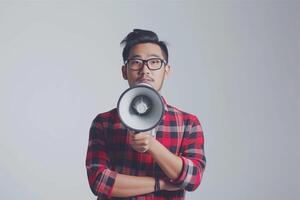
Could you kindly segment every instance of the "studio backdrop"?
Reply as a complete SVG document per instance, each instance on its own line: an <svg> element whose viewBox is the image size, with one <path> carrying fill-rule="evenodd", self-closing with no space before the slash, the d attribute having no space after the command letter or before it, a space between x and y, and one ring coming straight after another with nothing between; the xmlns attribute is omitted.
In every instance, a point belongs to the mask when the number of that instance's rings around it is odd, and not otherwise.
<svg viewBox="0 0 300 200"><path fill-rule="evenodd" d="M299 101L299 44L299 15L300 11L299 0L245 0L187 1L180 0L150 1L126 0L106 1L34 0L14 1L0 0L0 190L0 199L18 200L87 199L96 199L89 188L85 166L89 127L97 114L116 107L119 96L129 86L123 79L121 73L122 62L120 41L134 28L149 29L157 32L160 38L168 43L170 56L171 74L163 87L162 94L170 104L198 116L204 132L207 164L201 184L196 191L187 193L187 200L215 200L220 199L243 200L300 200L299 147Z"/></svg>

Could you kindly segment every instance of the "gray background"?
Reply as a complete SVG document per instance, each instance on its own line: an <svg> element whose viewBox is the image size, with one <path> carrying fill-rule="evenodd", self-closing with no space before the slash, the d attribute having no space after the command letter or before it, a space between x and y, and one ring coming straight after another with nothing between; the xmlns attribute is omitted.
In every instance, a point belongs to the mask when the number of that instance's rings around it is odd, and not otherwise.
<svg viewBox="0 0 300 200"><path fill-rule="evenodd" d="M94 199L88 185L85 168L85 159L90 122L97 114L115 107L121 92L128 87L126 81L122 80L120 68L122 64L120 42L128 32L135 28L151 29L157 32L162 40L166 40L169 44L172 73L166 83L162 93L170 103L185 111L197 114L202 124L206 141L207 168L200 186L196 191L187 194L187 199L278 200L293 200L300 199L299 148L299 51L299 17L300 6L299 1L242 0L196 1L54 1L16 1L0 1L0 142L0 199L48 200L53 199Z"/></svg>

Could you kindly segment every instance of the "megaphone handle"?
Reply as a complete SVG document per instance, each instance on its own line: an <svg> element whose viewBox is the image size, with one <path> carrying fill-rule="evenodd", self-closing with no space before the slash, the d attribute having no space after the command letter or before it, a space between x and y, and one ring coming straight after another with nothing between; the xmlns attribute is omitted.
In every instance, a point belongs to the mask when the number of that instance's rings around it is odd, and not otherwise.
<svg viewBox="0 0 300 200"><path fill-rule="evenodd" d="M128 129L131 133L136 134L140 133L140 131L135 130L128 128Z"/></svg>
<svg viewBox="0 0 300 200"><path fill-rule="evenodd" d="M152 136L155 137L156 137L156 129L153 129L150 131ZM134 134L136 134L140 133L140 131L132 130Z"/></svg>

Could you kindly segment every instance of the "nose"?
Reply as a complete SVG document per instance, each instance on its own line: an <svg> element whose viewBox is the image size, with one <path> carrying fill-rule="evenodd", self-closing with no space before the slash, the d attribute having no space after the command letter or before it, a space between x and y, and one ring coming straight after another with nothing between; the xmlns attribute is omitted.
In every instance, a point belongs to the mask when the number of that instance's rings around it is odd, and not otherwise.
<svg viewBox="0 0 300 200"><path fill-rule="evenodd" d="M144 61L142 68L140 69L140 73L146 74L150 74L150 70L145 62Z"/></svg>

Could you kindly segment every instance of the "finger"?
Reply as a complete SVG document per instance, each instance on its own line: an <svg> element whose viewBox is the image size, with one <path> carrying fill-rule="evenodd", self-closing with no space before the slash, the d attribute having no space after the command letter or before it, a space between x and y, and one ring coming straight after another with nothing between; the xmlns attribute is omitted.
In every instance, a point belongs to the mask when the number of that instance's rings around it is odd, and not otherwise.
<svg viewBox="0 0 300 200"><path fill-rule="evenodd" d="M148 138L144 138L136 139L132 138L132 142L139 145L148 145L150 143L150 139Z"/></svg>
<svg viewBox="0 0 300 200"><path fill-rule="evenodd" d="M141 146L132 145L132 148L137 151L142 153L146 152L148 148Z"/></svg>
<svg viewBox="0 0 300 200"><path fill-rule="evenodd" d="M130 129L128 129L128 133L131 134L135 134L135 131Z"/></svg>
<svg viewBox="0 0 300 200"><path fill-rule="evenodd" d="M143 153L147 151L147 148L141 147L140 148L136 148L136 151Z"/></svg>
<svg viewBox="0 0 300 200"><path fill-rule="evenodd" d="M148 148L150 144L150 141L148 140L137 140L133 141L132 139L131 144L131 145L136 147L139 148Z"/></svg>
<svg viewBox="0 0 300 200"><path fill-rule="evenodd" d="M150 135L150 133L148 132L141 132L139 133L134 135L134 139L136 139L136 140L148 138Z"/></svg>

